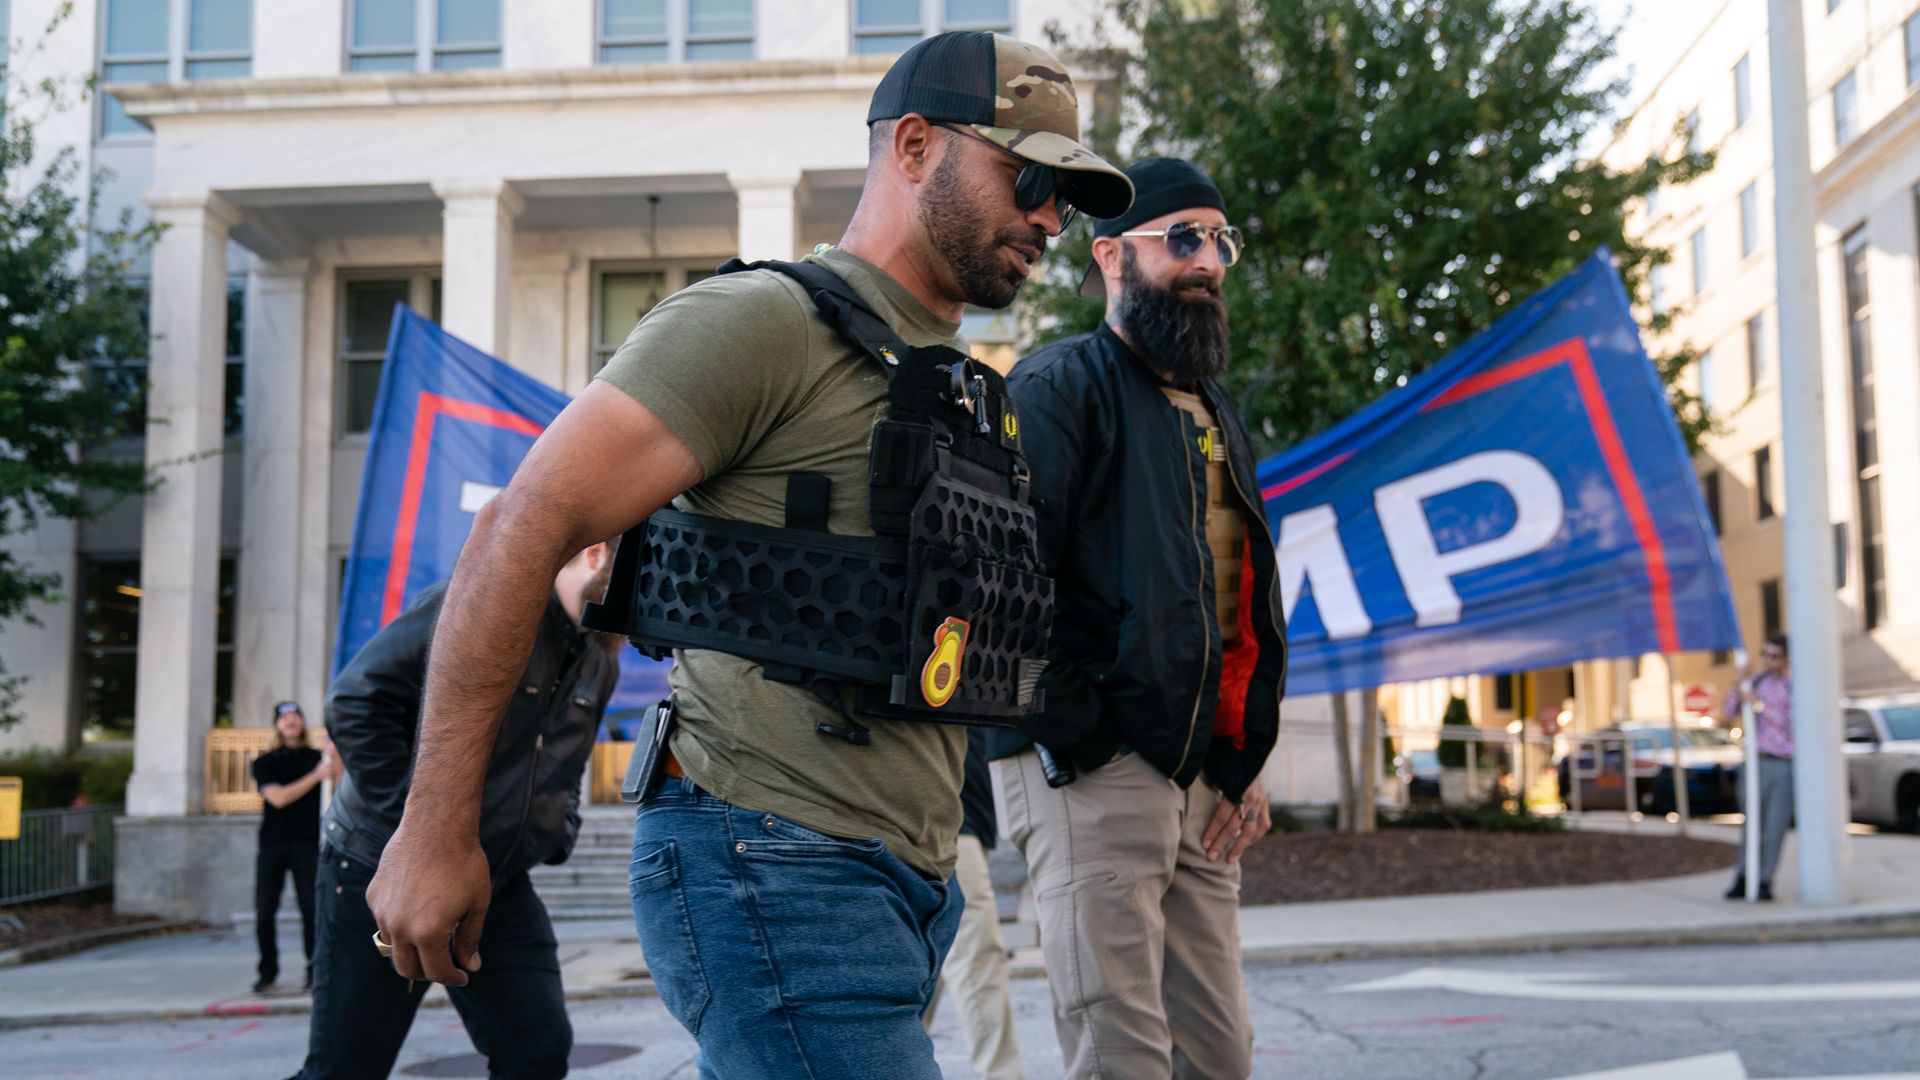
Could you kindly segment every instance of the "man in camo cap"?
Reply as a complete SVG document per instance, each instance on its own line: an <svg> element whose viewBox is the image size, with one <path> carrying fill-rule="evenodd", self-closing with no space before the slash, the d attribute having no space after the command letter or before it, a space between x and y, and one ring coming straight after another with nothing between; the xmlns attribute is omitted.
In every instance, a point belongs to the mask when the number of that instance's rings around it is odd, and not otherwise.
<svg viewBox="0 0 1920 1080"><path fill-rule="evenodd" d="M937 1079L940 1073L920 1019L959 921L960 889L953 883L967 737L963 726L871 715L725 648L675 645L672 681L679 719L637 813L630 889L639 940L664 1005L700 1043L700 1076ZM782 529L797 507L840 536L872 536L869 460L877 423L889 415L889 379L877 361L822 316L820 301L785 270L735 266L653 307L597 377L544 432L504 490L477 514L436 625L410 799L366 895L399 976L463 985L475 970L489 892L488 862L477 841L479 780L558 563L587 543L624 533L666 505L742 528ZM1122 173L1079 145L1077 100L1059 60L1039 48L988 33L951 33L915 45L885 75L872 98L866 187L840 244L807 257L808 268L834 276L907 347L955 347L966 306L1004 307L1077 207L1097 216L1124 213L1133 189Z"/></svg>

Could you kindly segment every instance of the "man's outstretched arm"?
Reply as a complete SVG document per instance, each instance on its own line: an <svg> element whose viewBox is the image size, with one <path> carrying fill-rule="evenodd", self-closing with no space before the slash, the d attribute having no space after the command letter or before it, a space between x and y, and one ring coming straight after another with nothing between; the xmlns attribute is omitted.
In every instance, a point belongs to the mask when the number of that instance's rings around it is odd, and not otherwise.
<svg viewBox="0 0 1920 1080"><path fill-rule="evenodd" d="M507 487L480 511L454 571L431 646L415 767L402 821L385 850L366 897L401 976L463 985L480 963L477 946L490 898L490 867L479 843L478 823L485 772L503 713L528 662L535 632L560 568L579 550L622 533L703 477L698 458L654 413L618 388L596 381L560 414L532 448Z"/></svg>

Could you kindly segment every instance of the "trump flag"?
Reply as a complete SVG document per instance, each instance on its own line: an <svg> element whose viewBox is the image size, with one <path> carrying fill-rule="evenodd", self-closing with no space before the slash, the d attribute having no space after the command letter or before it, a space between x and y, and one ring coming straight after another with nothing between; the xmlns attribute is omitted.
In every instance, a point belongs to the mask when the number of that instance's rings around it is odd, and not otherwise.
<svg viewBox="0 0 1920 1080"><path fill-rule="evenodd" d="M421 589L450 576L477 510L505 485L534 441L570 399L566 395L457 338L402 305L396 310L376 401L342 594L333 670L337 674L378 630L395 618ZM666 667L628 650L620 654L621 678L608 714L641 707L666 695Z"/></svg>
<svg viewBox="0 0 1920 1080"><path fill-rule="evenodd" d="M1605 249L1428 370L1318 437L1262 463L1258 477L1276 541L1291 647L1289 691L1312 694L1460 674L1507 672L1601 658L1737 647L1739 634L1724 570L1690 459Z"/></svg>

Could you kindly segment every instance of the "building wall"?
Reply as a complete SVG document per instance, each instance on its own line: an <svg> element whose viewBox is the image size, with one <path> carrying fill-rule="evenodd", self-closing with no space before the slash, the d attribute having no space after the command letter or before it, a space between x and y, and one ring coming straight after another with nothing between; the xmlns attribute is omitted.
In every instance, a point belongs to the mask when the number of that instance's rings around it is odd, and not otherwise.
<svg viewBox="0 0 1920 1080"><path fill-rule="evenodd" d="M1920 127L1910 119L1920 104L1909 85L1904 25L1920 8L1913 0L1844 0L1830 13L1823 2L1805 3L1810 130L1818 213L1816 243L1831 518L1844 531L1845 563L1835 598L1848 693L1912 688L1920 677L1920 553L1891 539L1920 521L1920 447L1906 418L1920 402L1914 186L1920 179ZM1782 627L1785 621L1780 510L1784 510L1777 375L1781 365L1807 359L1779 356L1775 302L1770 74L1765 0L1731 0L1634 112L1602 157L1621 168L1675 144L1674 126L1698 109L1700 139L1718 155L1712 170L1692 183L1661 190L1654 206L1636 207L1629 228L1645 241L1674 251L1663 290L1676 315L1669 333L1648 338L1649 351L1664 352L1685 344L1713 355L1704 386L1698 369L1688 377L1712 404L1720 425L1695 460L1700 476L1719 475L1721 546L1747 646L1756 649L1765 630L1761 600L1766 583L1781 581ZM1865 234L1873 352L1878 374L1877 403L1888 604L1882 626L1865 626L1842 240L1858 226ZM1639 718L1663 718L1671 700L1664 666L1656 659L1610 665L1627 684L1626 711ZM1730 658L1694 653L1676 658L1673 697L1695 684L1722 694L1737 674ZM1851 71L1856 92L1855 135L1842 145L1835 120L1836 88ZM1741 192L1751 183L1757 193L1755 251L1743 255ZM1762 319L1761 346L1768 374L1757 384L1750 378L1747 320ZM1771 457L1773 517L1762 517L1755 454L1764 449ZM1736 120L1734 69L1743 55L1749 67L1750 113L1743 124ZM1696 292L1694 234L1705 229L1705 283Z"/></svg>

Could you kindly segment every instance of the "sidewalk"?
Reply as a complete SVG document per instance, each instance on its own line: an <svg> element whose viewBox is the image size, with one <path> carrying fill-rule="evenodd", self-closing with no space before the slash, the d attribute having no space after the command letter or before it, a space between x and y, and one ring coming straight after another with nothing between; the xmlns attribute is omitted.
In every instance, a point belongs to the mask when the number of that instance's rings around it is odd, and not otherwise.
<svg viewBox="0 0 1920 1080"><path fill-rule="evenodd" d="M1339 958L1460 954L1578 947L1750 942L1920 932L1920 836L1862 835L1852 837L1852 902L1838 908L1806 908L1794 903L1792 838L1776 886L1783 901L1751 905L1722 899L1730 875L1723 872L1646 882L1242 908L1242 946L1248 962L1302 962ZM0 970L0 1028L202 1015L266 1015L307 1012L310 1000L301 992L249 994L255 956L252 932L229 929L126 942L55 960ZM650 995L653 991L630 924L622 919L556 922L568 999ZM1029 923L1006 925L1017 977L1043 973ZM281 927L281 951L288 978L299 978L298 925ZM1733 842L1736 826L1694 825L1694 835ZM1666 822L1644 821L1637 828L1653 835L1675 831ZM1624 830L1624 819L1616 814L1585 827ZM448 1005L444 990L436 986L427 997L427 1007Z"/></svg>

